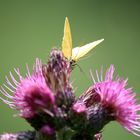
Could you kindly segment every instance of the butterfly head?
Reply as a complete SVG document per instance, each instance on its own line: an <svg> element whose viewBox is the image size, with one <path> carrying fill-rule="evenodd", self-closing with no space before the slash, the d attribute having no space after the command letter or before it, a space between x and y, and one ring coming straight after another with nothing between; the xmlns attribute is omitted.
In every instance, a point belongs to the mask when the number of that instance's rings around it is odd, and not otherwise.
<svg viewBox="0 0 140 140"><path fill-rule="evenodd" d="M70 60L70 66L72 70L74 69L77 64L75 60Z"/></svg>

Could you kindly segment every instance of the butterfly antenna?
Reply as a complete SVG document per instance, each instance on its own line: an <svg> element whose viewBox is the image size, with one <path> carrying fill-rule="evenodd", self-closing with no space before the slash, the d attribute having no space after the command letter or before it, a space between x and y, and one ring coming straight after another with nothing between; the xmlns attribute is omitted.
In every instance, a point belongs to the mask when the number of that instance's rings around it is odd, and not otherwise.
<svg viewBox="0 0 140 140"><path fill-rule="evenodd" d="M84 74L84 72L80 66L80 64L79 66L76 62L76 64L80 70L80 72L83 72Z"/></svg>
<svg viewBox="0 0 140 140"><path fill-rule="evenodd" d="M82 72L89 81L89 78L86 74L84 70L83 72L83 69L79 66L81 65L76 64L80 70L80 72Z"/></svg>

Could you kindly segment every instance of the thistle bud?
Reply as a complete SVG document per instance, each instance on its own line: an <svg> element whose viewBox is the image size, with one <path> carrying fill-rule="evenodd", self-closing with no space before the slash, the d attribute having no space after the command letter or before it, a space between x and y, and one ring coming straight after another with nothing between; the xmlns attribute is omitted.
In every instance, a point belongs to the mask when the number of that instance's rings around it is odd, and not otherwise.
<svg viewBox="0 0 140 140"><path fill-rule="evenodd" d="M52 90L56 97L56 102L58 106L62 106L63 105L67 106L71 105L74 100L74 97L72 87L70 83L70 77L71 71L70 64L67 60L63 55L63 54L60 50L54 49L53 49L50 55L48 63L42 67L43 74L45 78L47 85L49 85L50 89Z"/></svg>

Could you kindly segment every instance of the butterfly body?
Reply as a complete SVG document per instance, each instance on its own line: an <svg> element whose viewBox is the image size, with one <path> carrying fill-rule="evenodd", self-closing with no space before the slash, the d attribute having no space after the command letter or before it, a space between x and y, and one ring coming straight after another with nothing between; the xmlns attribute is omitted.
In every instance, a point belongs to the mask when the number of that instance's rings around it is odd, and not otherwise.
<svg viewBox="0 0 140 140"><path fill-rule="evenodd" d="M72 71L74 68L77 64L75 60L70 60L70 64Z"/></svg>
<svg viewBox="0 0 140 140"><path fill-rule="evenodd" d="M95 47L103 41L105 39L102 39L92 42L80 47L76 47L72 49L72 38L71 33L70 26L67 16L66 18L64 28L64 34L62 42L62 49L63 55L67 58L71 65L72 69L73 69L76 64L76 63L79 59L83 57Z"/></svg>

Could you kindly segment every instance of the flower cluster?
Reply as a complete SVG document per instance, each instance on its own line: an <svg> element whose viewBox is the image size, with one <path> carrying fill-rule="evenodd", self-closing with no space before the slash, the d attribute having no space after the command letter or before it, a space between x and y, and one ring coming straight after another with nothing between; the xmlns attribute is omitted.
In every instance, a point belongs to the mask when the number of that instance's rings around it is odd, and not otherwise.
<svg viewBox="0 0 140 140"><path fill-rule="evenodd" d="M101 140L101 131L105 125L112 121L117 121L126 129L130 132L140 137L140 117L139 113L140 109L140 104L137 103L135 96L136 95L132 90L132 88L127 88L127 79L123 79L118 76L116 77L113 76L115 69L113 65L108 68L105 74L103 74L103 69L101 69L100 75L96 70L96 77L91 72L91 76L93 80L93 85L90 86L80 97L76 97L72 87L70 79L71 73L74 67L72 61L66 58L63 52L57 49L53 49L51 52L47 63L42 64L41 60L37 58L35 63L33 67L33 72L31 73L27 65L27 72L26 76L22 76L19 69L14 69L15 75L10 72L10 76L6 78L6 84L3 84L0 88L0 92L1 94L0 99L11 107L17 110L20 117L24 118L36 131L38 135L35 139L39 139L39 137L43 137L43 139L50 140L64 139L75 140Z"/></svg>
<svg viewBox="0 0 140 140"><path fill-rule="evenodd" d="M1 97L1 99L11 107L19 110L19 115L25 119L37 130L48 137L56 137L59 131L65 128L69 129L74 132L71 139L92 139L97 138L94 136L98 136L104 126L111 121L117 121L126 129L130 132L138 136L139 136L140 126L140 121L139 123L140 115L137 113L140 109L140 105L136 103L135 95L131 88L126 88L128 79L124 80L119 77L113 78L114 70L115 70L113 65L110 66L105 75L105 78L103 78L103 73L102 69L100 75L96 71L96 77L92 76L94 82L93 85L78 98L75 97L70 83L70 79L71 69L69 61L63 56L62 52L56 49L53 49L50 55L50 58L47 64L42 65L41 60L37 59L35 65L34 64L32 75L29 71L28 65L27 67L27 73L25 77L21 76L19 69L15 69L15 73L17 74L19 80L16 79L10 71L10 78L6 77L7 84L2 85L0 91L7 99ZM8 93L12 91L12 95Z"/></svg>

